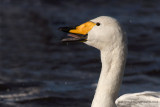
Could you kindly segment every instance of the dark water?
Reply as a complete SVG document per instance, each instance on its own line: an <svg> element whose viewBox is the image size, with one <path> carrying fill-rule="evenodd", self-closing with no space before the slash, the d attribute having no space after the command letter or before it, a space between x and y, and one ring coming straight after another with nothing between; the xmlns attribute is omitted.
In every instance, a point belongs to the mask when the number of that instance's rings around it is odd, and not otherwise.
<svg viewBox="0 0 160 107"><path fill-rule="evenodd" d="M126 31L128 38L128 44L129 52L126 69L124 77L123 84L121 88L120 95L127 93L145 91L145 90L156 91L160 91L160 30L160 1L156 0L136 0L132 1L128 0L121 1L115 0L94 0L90 1L82 0L69 0L67 1L63 0L59 1L51 0L1 0L0 3L0 106L3 107L73 107L89 107L93 97L101 67L99 53L99 51L82 43L76 43L62 44L60 41L66 34L56 30L60 26L75 25L82 23L98 16L105 15L111 16L117 18L121 23Z"/></svg>

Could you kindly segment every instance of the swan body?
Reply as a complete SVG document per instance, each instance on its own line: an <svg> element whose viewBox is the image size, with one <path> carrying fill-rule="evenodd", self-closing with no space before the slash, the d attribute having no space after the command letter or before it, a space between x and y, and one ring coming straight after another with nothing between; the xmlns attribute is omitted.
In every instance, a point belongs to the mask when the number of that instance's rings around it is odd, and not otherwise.
<svg viewBox="0 0 160 107"><path fill-rule="evenodd" d="M117 107L160 107L160 92L146 91L145 92L135 93L129 94L125 94L121 96L117 99L115 103L116 103Z"/></svg>
<svg viewBox="0 0 160 107"><path fill-rule="evenodd" d="M73 37L75 39L66 39L62 41L75 41L79 40L90 46L92 46L100 50L102 67L101 72L97 86L97 88L93 99L91 107L143 107L143 106L139 106L137 105L131 104L132 102L127 103L127 105L123 105L122 101L126 101L131 100L138 101L140 97L137 97L137 95L143 96L148 94L139 93L131 94L127 94L117 99L122 80L125 67L127 52L127 43L126 36L124 35L120 25L116 19L106 16L100 16L85 23L81 25L74 28L72 27L70 28L66 27L60 28L60 30L71 33L69 36ZM81 37L75 34L79 34L86 35L88 36ZM142 97L147 100L147 95L146 98ZM155 107L159 107L157 106L152 106ZM154 99L158 99L157 97ZM154 97L155 96L151 97L154 98ZM144 106L144 107L148 107L146 106ZM149 93L152 94L154 93Z"/></svg>

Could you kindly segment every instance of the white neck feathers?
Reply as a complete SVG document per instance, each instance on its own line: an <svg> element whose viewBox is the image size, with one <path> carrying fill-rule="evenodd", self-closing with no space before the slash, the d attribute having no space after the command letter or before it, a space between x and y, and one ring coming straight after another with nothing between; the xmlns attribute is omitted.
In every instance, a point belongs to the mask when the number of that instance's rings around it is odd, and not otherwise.
<svg viewBox="0 0 160 107"><path fill-rule="evenodd" d="M106 47L106 49L101 50L101 56L102 68L100 76L97 87L95 95L93 100L92 105L91 107L113 107L117 106L115 104L116 97L117 98L120 87L122 81L125 64L126 54L127 50L125 42L123 44L122 42L119 44L115 46L117 47Z"/></svg>

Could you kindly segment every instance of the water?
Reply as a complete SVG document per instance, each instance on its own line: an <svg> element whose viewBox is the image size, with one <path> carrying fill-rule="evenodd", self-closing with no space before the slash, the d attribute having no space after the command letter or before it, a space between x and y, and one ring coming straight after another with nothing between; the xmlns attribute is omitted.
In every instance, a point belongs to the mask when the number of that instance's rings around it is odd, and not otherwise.
<svg viewBox="0 0 160 107"><path fill-rule="evenodd" d="M82 43L74 43L62 44L60 41L66 34L57 30L58 27L63 26L80 24L91 19L101 15L106 15L114 17L120 21L124 28L128 37L128 42L129 54L127 59L127 63L122 86L120 91L120 95L127 93L146 91L160 91L160 53L159 48L160 44L159 39L160 41L160 16L158 13L160 12L159 1L154 0L150 1L145 1L141 0L133 1L126 0L123 2L114 0L106 1L102 0L96 1L80 1L76 0L64 1L38 0L34 1L26 0L21 1L19 0L1 0L0 7L0 106L5 107L61 107L90 107L90 104L94 95L94 91L98 80L101 67L99 53L99 51Z"/></svg>

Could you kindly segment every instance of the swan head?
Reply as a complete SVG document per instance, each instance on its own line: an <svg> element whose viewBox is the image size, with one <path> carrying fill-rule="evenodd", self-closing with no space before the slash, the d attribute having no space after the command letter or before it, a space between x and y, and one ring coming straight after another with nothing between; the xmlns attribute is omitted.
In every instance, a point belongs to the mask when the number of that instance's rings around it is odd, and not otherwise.
<svg viewBox="0 0 160 107"><path fill-rule="evenodd" d="M61 40L64 42L80 41L85 43L86 44L90 46L92 46L100 50L104 49L105 47L110 46L108 47L115 45L123 40L123 36L120 25L119 24L117 20L111 17L105 16L101 16L75 27L60 27L59 29L70 34L67 36L69 36L73 38L68 38Z"/></svg>

